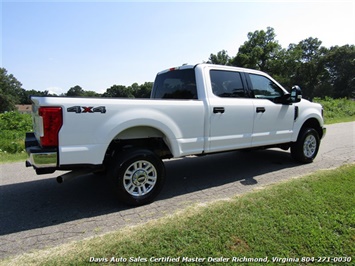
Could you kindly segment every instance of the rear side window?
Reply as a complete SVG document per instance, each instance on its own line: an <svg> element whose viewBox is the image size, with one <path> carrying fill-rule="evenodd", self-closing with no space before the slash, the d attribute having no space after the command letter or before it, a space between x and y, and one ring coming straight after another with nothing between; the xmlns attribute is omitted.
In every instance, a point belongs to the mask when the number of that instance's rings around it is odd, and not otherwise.
<svg viewBox="0 0 355 266"><path fill-rule="evenodd" d="M243 98L247 96L246 92L245 92L240 73L238 72L218 70L211 70L210 73L211 83L213 92L216 96L223 97Z"/></svg>
<svg viewBox="0 0 355 266"><path fill-rule="evenodd" d="M164 73L157 76L153 87L153 98L162 99L198 99L196 84L195 74L194 69L185 69L183 70L175 70Z"/></svg>

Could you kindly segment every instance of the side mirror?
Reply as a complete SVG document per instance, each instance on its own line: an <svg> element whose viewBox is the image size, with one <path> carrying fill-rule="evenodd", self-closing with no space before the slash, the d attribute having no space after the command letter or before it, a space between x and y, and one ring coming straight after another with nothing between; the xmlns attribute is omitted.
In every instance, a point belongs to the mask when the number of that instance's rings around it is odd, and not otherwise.
<svg viewBox="0 0 355 266"><path fill-rule="evenodd" d="M301 101L302 97L302 93L301 89L298 85L294 85L291 90L291 94L290 99L291 103L296 103Z"/></svg>

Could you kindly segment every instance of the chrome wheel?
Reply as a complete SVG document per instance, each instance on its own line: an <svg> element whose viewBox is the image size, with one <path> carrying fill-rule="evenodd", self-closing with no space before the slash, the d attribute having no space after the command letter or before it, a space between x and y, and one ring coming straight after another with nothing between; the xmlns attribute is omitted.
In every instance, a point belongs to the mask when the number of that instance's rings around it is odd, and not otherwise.
<svg viewBox="0 0 355 266"><path fill-rule="evenodd" d="M143 160L139 160L131 164L126 170L123 176L123 184L125 189L130 195L135 196L143 196L149 193L153 189L156 184L158 176L157 171L153 164L151 162Z"/></svg>
<svg viewBox="0 0 355 266"><path fill-rule="evenodd" d="M309 135L305 138L303 146L303 151L304 155L308 158L312 158L316 152L317 150L317 141L314 135Z"/></svg>
<svg viewBox="0 0 355 266"><path fill-rule="evenodd" d="M300 131L297 141L291 144L291 154L294 159L299 162L304 163L312 163L315 158L317 154L319 149L320 141L318 133L314 128L305 128Z"/></svg>

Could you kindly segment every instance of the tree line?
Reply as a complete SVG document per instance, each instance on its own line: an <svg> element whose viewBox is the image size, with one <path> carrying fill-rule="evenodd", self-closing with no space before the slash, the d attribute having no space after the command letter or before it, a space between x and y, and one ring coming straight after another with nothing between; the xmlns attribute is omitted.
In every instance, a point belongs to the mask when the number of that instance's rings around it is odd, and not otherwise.
<svg viewBox="0 0 355 266"><path fill-rule="evenodd" d="M265 30L258 30L247 34L247 40L239 48L238 53L234 56L230 56L226 50L222 50L215 54L211 53L208 59L207 63L243 67L260 70L268 73L281 83L287 90L295 84L299 85L302 89L304 97L311 99L315 97L350 98L355 98L355 45L334 46L329 48L322 46L322 42L317 38L310 37L301 41L297 44L291 44L286 48L281 47L276 38L276 34L273 28L269 27ZM30 104L29 95L50 96L58 96L51 94L47 91L26 90L22 88L22 84L11 74L8 74L6 68L0 68L0 112L15 110L15 104ZM138 98L149 98L153 82L146 82L140 85L134 83L130 86L118 85L114 85L106 89L106 93L100 94L94 91L86 91L78 85L71 88L65 93L59 96L82 97L115 97Z"/></svg>
<svg viewBox="0 0 355 266"><path fill-rule="evenodd" d="M274 28L268 27L266 31L262 30L248 33L248 40L241 45L236 56L231 58L224 49L216 54L211 54L208 63L227 65L250 68L260 70L268 73L281 83L286 88L290 88L295 84L299 85L302 89L304 97L311 99L315 97L350 98L355 98L355 45L334 46L330 48L321 46L322 42L319 39L311 37L301 41L297 44L291 44L286 48L282 48L276 39Z"/></svg>

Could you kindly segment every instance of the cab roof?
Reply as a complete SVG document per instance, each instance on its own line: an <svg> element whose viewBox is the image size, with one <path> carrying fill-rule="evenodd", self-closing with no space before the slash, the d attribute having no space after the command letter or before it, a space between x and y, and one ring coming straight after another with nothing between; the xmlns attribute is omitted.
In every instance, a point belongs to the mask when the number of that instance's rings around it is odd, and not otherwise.
<svg viewBox="0 0 355 266"><path fill-rule="evenodd" d="M232 66L220 65L208 63L200 63L193 65L189 64L185 64L180 66L173 67L163 70L158 73L158 75L161 74L171 71L177 70L192 69L196 67L209 67L215 69L217 69L243 72L265 75L269 76L268 75L268 74L258 70L245 68Z"/></svg>

